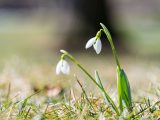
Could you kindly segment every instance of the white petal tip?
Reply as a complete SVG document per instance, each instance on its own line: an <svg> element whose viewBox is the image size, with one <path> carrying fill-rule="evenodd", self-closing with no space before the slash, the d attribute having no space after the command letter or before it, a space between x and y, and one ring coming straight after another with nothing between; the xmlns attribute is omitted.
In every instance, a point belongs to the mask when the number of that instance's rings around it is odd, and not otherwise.
<svg viewBox="0 0 160 120"><path fill-rule="evenodd" d="M92 37L94 38L89 39L87 43L86 44L85 48L87 49L91 47L95 42L96 41L96 37Z"/></svg>
<svg viewBox="0 0 160 120"><path fill-rule="evenodd" d="M97 54L100 54L102 48L102 44L100 38L99 41L98 39L94 45L94 48Z"/></svg>
<svg viewBox="0 0 160 120"><path fill-rule="evenodd" d="M96 52L98 51L95 52L98 54L100 54L101 51Z"/></svg>
<svg viewBox="0 0 160 120"><path fill-rule="evenodd" d="M90 47L86 46L85 49L88 49Z"/></svg>

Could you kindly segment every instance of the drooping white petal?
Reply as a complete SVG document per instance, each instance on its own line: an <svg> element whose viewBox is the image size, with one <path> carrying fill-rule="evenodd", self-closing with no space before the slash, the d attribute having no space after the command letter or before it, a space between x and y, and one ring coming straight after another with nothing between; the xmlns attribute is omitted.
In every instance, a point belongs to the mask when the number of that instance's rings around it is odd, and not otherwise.
<svg viewBox="0 0 160 120"><path fill-rule="evenodd" d="M63 60L62 63L61 70L63 74L69 74L70 70L70 67L67 61Z"/></svg>
<svg viewBox="0 0 160 120"><path fill-rule="evenodd" d="M94 37L90 39L86 44L85 48L87 49L91 47L95 42L96 41L96 37Z"/></svg>
<svg viewBox="0 0 160 120"><path fill-rule="evenodd" d="M100 39L96 40L96 42L93 46L97 54L99 54L100 53L102 48L102 44Z"/></svg>
<svg viewBox="0 0 160 120"><path fill-rule="evenodd" d="M62 60L60 60L57 65L56 68L56 74L60 74L61 70L62 62Z"/></svg>

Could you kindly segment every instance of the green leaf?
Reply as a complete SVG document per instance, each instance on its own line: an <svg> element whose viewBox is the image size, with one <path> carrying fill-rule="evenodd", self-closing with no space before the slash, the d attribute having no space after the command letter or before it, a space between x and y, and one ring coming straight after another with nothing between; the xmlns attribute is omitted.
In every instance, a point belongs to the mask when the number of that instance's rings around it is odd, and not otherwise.
<svg viewBox="0 0 160 120"><path fill-rule="evenodd" d="M95 71L95 75L96 81L99 85L101 88L102 89L100 89L102 94L104 98L106 103L111 105L112 109L119 115L119 111L117 107L114 102L105 90L101 81L99 75L97 71Z"/></svg>
<svg viewBox="0 0 160 120"><path fill-rule="evenodd" d="M112 39L111 35L109 31L106 26L102 23L99 24L102 26L102 27L109 41L113 40Z"/></svg>
<svg viewBox="0 0 160 120"><path fill-rule="evenodd" d="M106 35L110 44L114 58L118 67L121 68L118 57L116 52L115 45L114 47L113 41L111 35L109 31L104 24L100 23L100 25L101 25L103 29L102 30Z"/></svg>
<svg viewBox="0 0 160 120"><path fill-rule="evenodd" d="M132 106L132 101L131 94L130 85L127 77L123 69L120 69L118 66L117 69L117 82L118 94L118 98L119 106L121 111L121 113L126 106L131 112Z"/></svg>
<svg viewBox="0 0 160 120"><path fill-rule="evenodd" d="M95 75L96 81L101 87L103 90L104 88L100 79L99 75L97 71L95 71Z"/></svg>

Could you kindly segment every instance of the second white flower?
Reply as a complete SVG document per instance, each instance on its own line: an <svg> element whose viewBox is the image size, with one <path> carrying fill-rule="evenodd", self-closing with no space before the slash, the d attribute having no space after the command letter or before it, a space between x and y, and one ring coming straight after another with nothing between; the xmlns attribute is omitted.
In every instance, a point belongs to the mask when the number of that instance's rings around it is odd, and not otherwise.
<svg viewBox="0 0 160 120"><path fill-rule="evenodd" d="M94 49L98 55L101 51L102 47L101 39L100 41L99 37L97 40L96 37L94 37L90 39L86 44L85 48L87 49L91 47L92 45L94 48Z"/></svg>
<svg viewBox="0 0 160 120"><path fill-rule="evenodd" d="M70 70L70 66L69 66L68 62L62 59L58 62L56 69L56 74L60 74L62 72L64 74L69 74Z"/></svg>

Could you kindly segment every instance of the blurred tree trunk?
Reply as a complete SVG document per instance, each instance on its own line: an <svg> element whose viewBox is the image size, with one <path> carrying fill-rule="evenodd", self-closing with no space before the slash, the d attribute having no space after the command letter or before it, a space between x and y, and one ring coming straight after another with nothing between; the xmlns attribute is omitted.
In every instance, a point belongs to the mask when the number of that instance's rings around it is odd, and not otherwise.
<svg viewBox="0 0 160 120"><path fill-rule="evenodd" d="M76 12L77 16L81 16L83 24L82 25L80 28L81 29L73 29L68 36L65 41L66 42L64 47L67 49L81 50L83 49L85 44L89 38L90 37L94 36L96 33L100 28L100 27L99 23L101 22L105 24L110 31L114 40L115 40L115 44L119 44L117 45L121 47L123 46L122 40L121 42L120 35L114 30L113 23L113 14L115 13L112 13L112 5L110 0L73 0L73 4L75 12ZM75 26L73 25L73 27L77 27ZM76 25L79 26L79 25L80 24ZM105 42L107 41L102 41ZM108 45L109 47L109 44Z"/></svg>

